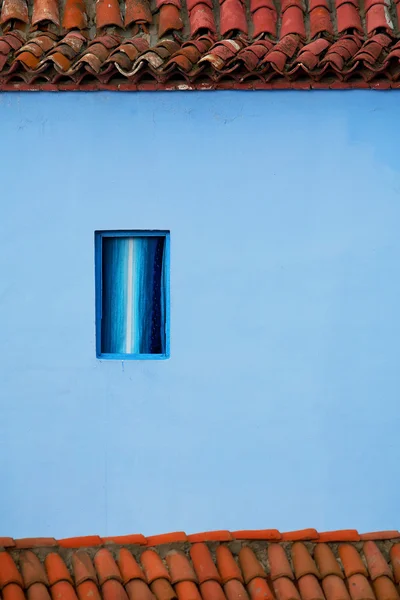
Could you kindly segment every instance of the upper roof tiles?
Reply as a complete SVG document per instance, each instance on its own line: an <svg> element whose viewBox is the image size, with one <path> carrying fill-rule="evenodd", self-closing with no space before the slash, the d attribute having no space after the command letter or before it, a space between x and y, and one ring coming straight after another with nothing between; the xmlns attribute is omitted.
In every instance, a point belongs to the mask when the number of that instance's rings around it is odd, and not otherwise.
<svg viewBox="0 0 400 600"><path fill-rule="evenodd" d="M400 86L400 52L397 40L399 32L400 0L363 0L361 8L358 0L194 0L47 0L0 0L0 89L19 89L52 86L69 89L82 89L90 85L130 89L140 88L144 79L153 82L153 87L201 87L280 87L285 81L287 87L329 87L338 82L343 86L356 87L360 83L374 87L384 84L394 87ZM338 542L354 539L354 531L329 532L319 541ZM296 532L298 541L312 541L318 533L314 529ZM215 536L226 536L226 532L211 532ZM270 530L268 535L275 537L277 531ZM185 534L179 533L182 542Z"/></svg>

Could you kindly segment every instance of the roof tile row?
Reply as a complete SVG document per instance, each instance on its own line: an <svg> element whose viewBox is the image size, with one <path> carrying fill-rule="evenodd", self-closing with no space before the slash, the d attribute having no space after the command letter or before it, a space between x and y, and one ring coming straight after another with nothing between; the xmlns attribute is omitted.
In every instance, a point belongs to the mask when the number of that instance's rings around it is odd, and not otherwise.
<svg viewBox="0 0 400 600"><path fill-rule="evenodd" d="M50 538L39 538L19 540L0 537L0 593L3 600L130 600L400 600L398 589L400 581L400 534L396 531L360 535L355 531L342 531L319 534L311 529L282 535L276 530L230 532L219 531L187 536L182 532L146 538L140 535L105 538L95 536L57 540Z"/></svg>
<svg viewBox="0 0 400 600"><path fill-rule="evenodd" d="M355 531L343 531L318 534L315 530L305 530L282 535L276 530L234 532L220 531L186 536L183 532L146 538L140 535L105 538L94 536L56 541L53 537L16 540L0 537L0 593L3 600L135 600L400 600L398 587L400 583L400 534L396 531L360 535Z"/></svg>
<svg viewBox="0 0 400 600"><path fill-rule="evenodd" d="M285 80L304 88L304 80L311 86L325 82L328 88L333 81L352 84L385 81L395 84L400 80L400 44L399 40L400 0L365 0L362 10L357 0L219 0L218 7L213 0L155 0L115 0L66 0L63 6L56 0L0 0L0 87L23 84L35 86L50 84L69 85L78 89L94 82L117 87L124 81L133 85L149 80L161 85L179 88L184 84L189 87L216 87L223 80L231 82L231 88L246 82L269 85Z"/></svg>
<svg viewBox="0 0 400 600"><path fill-rule="evenodd" d="M400 533L397 529L359 534L357 530L340 530L321 532L310 528L282 533L276 529L250 530L238 530L233 532L226 530L215 530L192 534L187 534L181 531L155 535L146 537L141 534L132 534L116 536L101 537L97 535L92 535L58 539L50 537L20 538L16 539L9 537L0 537L0 548L11 549L25 549L58 547L68 549L73 549L83 547L95 547L110 544L118 545L153 546L175 543L220 542L231 542L240 540L282 542L308 541L313 542L353 542L380 541L400 539Z"/></svg>

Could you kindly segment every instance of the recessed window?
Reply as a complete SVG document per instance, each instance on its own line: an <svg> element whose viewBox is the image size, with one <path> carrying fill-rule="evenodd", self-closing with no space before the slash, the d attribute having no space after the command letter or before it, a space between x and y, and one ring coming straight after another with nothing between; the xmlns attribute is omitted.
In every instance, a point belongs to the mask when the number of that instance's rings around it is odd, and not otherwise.
<svg viewBox="0 0 400 600"><path fill-rule="evenodd" d="M95 235L96 265L96 344L98 357L108 359L147 359L168 358L169 351L169 231L97 231Z"/></svg>

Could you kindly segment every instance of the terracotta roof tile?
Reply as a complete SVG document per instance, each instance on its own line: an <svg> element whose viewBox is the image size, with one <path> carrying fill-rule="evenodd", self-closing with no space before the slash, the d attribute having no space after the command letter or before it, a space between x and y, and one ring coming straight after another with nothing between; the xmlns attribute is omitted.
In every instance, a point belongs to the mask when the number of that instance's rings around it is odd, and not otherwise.
<svg viewBox="0 0 400 600"><path fill-rule="evenodd" d="M152 16L150 6L148 0L126 0L126 5L125 18L124 23L125 27L141 25L146 31L152 22Z"/></svg>
<svg viewBox="0 0 400 600"><path fill-rule="evenodd" d="M373 587L377 600L399 600L400 596L392 580L385 576L383 576L376 579L373 583Z"/></svg>
<svg viewBox="0 0 400 600"><path fill-rule="evenodd" d="M201 595L204 600L226 600L224 592L220 584L216 581L208 580L200 585Z"/></svg>
<svg viewBox="0 0 400 600"><path fill-rule="evenodd" d="M8 585L2 590L2 596L3 600L25 600L25 597L23 591L19 585L12 583Z"/></svg>
<svg viewBox="0 0 400 600"><path fill-rule="evenodd" d="M400 543L397 543L392 546L390 550L390 557L394 575L394 580L395 578L396 583L400 583Z"/></svg>
<svg viewBox="0 0 400 600"><path fill-rule="evenodd" d="M96 25L98 29L108 26L114 26L123 28L121 14L119 5L118 0L96 0Z"/></svg>
<svg viewBox="0 0 400 600"><path fill-rule="evenodd" d="M339 555L343 565L346 576L349 577L355 574L361 574L368 577L368 573L360 555L354 545L348 544L341 544L338 549Z"/></svg>
<svg viewBox="0 0 400 600"><path fill-rule="evenodd" d="M67 30L74 30L72 29L82 30L86 29L88 23L88 19L84 0L66 0L63 18L62 23L62 27Z"/></svg>
<svg viewBox="0 0 400 600"><path fill-rule="evenodd" d="M316 565L314 561L310 555L304 543L300 542L295 542L292 547L292 558L295 575L298 579L307 574L312 574L319 578L320 576Z"/></svg>
<svg viewBox="0 0 400 600"><path fill-rule="evenodd" d="M104 548L99 550L96 554L94 558L94 564L98 577L100 584L104 584L107 580L114 579L118 581L122 582L122 577L117 565L114 559L109 550Z"/></svg>
<svg viewBox="0 0 400 600"><path fill-rule="evenodd" d="M265 579L258 577L251 580L247 587L251 600L273 600L274 597L270 587Z"/></svg>
<svg viewBox="0 0 400 600"><path fill-rule="evenodd" d="M9 21L14 20L19 21L26 24L29 22L28 12L28 8L27 4L25 0L4 0L2 7L0 21L1 24L5 24Z"/></svg>
<svg viewBox="0 0 400 600"><path fill-rule="evenodd" d="M115 544L122 545L126 544L133 545L148 545L148 540L141 534L134 534L130 535L116 536L111 536L103 538L103 541L106 543L110 542Z"/></svg>
<svg viewBox="0 0 400 600"><path fill-rule="evenodd" d="M393 575L391 570L375 542L373 541L366 541L363 546L363 550L367 563L369 574L372 580L374 580L384 575L393 579Z"/></svg>
<svg viewBox="0 0 400 600"><path fill-rule="evenodd" d="M0 547L7 548L14 547L15 545L15 541L12 539L14 538L6 537L0 537ZM3 10L5 5L5 4L7 0L5 0L3 4Z"/></svg>
<svg viewBox="0 0 400 600"><path fill-rule="evenodd" d="M243 574L244 580L246 584L250 583L254 578L265 578L266 574L261 564L252 549L248 546L244 546L239 553L239 562L241 570Z"/></svg>
<svg viewBox="0 0 400 600"><path fill-rule="evenodd" d="M343 574L339 565L332 550L327 543L318 543L315 548L314 553L314 558L318 567L320 573L323 578L329 575L336 575L343 578Z"/></svg>
<svg viewBox="0 0 400 600"><path fill-rule="evenodd" d="M29 588L27 592L27 596L28 600L51 600L51 598L47 586L42 583L33 583Z"/></svg>
<svg viewBox="0 0 400 600"><path fill-rule="evenodd" d="M300 594L303 600L325 600L324 595L318 580L313 574L308 574L301 577L298 582Z"/></svg>
<svg viewBox="0 0 400 600"><path fill-rule="evenodd" d="M82 583L85 581L90 580L97 584L97 576L91 559L88 553L82 550L83 551L77 551L72 554L72 565L76 586Z"/></svg>
<svg viewBox="0 0 400 600"><path fill-rule="evenodd" d="M282 577L287 577L294 580L294 576L289 563L284 547L279 544L275 543L269 545L268 550L268 556L270 571L270 575L272 580Z"/></svg>
<svg viewBox="0 0 400 600"><path fill-rule="evenodd" d="M400 3L396 0L365 0L362 5L356 0L221 0L155 0L155 8L146 0L65 0L59 5L58 0L3 0L0 15L0 90L42 89L45 80L48 89L141 89L144 79L154 81L146 89L181 89L190 89L203 88L268 89L282 86L292 88L371 87L382 86L400 88L400 45L399 40ZM186 536L183 532L148 537L134 536L131 541L115 538L103 538L110 543L156 546L171 543L242 540L349 542L400 539L399 531L360 534L355 530L349 530L318 533L314 528L283 533L274 530L214 532ZM62 539L58 544L65 548L88 547L104 543L95 537ZM19 547L31 548L35 545L55 545L55 539L18 540Z"/></svg>
<svg viewBox="0 0 400 600"><path fill-rule="evenodd" d="M164 578L170 581L171 579L170 575L156 551L152 550L147 550L142 553L140 560L142 565L145 575L149 584L155 580L160 578Z"/></svg>
<svg viewBox="0 0 400 600"><path fill-rule="evenodd" d="M42 537L44 538L22 538L15 540L15 547L22 549L26 549L38 547L50 547L58 545L54 538L48 538ZM40 46L40 37L34 41Z"/></svg>
<svg viewBox="0 0 400 600"><path fill-rule="evenodd" d="M77 592L79 600L102 600L97 586L92 580L87 580L77 586Z"/></svg>
<svg viewBox="0 0 400 600"><path fill-rule="evenodd" d="M156 600L156 598L146 583L140 579L135 579L128 581L125 586L126 591L130 600ZM157 580L159 582L168 583L164 580ZM168 599L160 598L157 596L158 600L166 600ZM154 582L154 584L158 582Z"/></svg>
<svg viewBox="0 0 400 600"><path fill-rule="evenodd" d="M221 578L215 565L209 549L205 543L198 542L192 545L190 549L190 554L197 577L200 583L210 580L214 580L220 582Z"/></svg>
<svg viewBox="0 0 400 600"><path fill-rule="evenodd" d="M350 600L350 597L344 582L342 579L335 575L328 575L323 579L322 584L323 590L325 594L327 600Z"/></svg>
<svg viewBox="0 0 400 600"><path fill-rule="evenodd" d="M46 570L49 583L51 585L55 584L61 581L65 581L73 583L71 575L62 558L58 553L52 552L46 556L44 563ZM64 585L62 589L64 589Z"/></svg>
<svg viewBox="0 0 400 600"><path fill-rule="evenodd" d="M286 577L280 577L273 582L273 585L277 600L300 600L299 594L295 586L291 580Z"/></svg>
<svg viewBox="0 0 400 600"><path fill-rule="evenodd" d="M77 596L75 591L72 585L67 581L59 581L51 587L51 594L52 600L77 600Z"/></svg>
<svg viewBox="0 0 400 600"><path fill-rule="evenodd" d="M125 584L132 580L137 579L141 579L145 581L145 578L142 570L136 560L128 549L124 548L121 548L118 554L117 558L117 562L120 572L122 576L123 582Z"/></svg>
<svg viewBox="0 0 400 600"><path fill-rule="evenodd" d="M129 600L128 596L124 588L120 582L114 579L109 579L102 585L102 593L104 600Z"/></svg>
<svg viewBox="0 0 400 600"><path fill-rule="evenodd" d="M166 556L166 560L169 571L171 578L171 583L174 584L184 581L191 581L196 583L197 579L194 571L190 563L186 557L184 553L176 550L170 550Z"/></svg>
<svg viewBox="0 0 400 600"><path fill-rule="evenodd" d="M23 582L22 577L16 566L12 557L8 552L0 552L0 590L9 584L14 583L19 584L22 588Z"/></svg>
<svg viewBox="0 0 400 600"><path fill-rule="evenodd" d="M177 593L178 600L201 600L201 597L197 585L190 581L185 581L176 584L175 588Z"/></svg>
<svg viewBox="0 0 400 600"><path fill-rule="evenodd" d="M173 587L171 585L168 580L163 578L159 578L161 579L157 579L150 584L150 588L155 597L159 600L172 600L177 597Z"/></svg>
<svg viewBox="0 0 400 600"><path fill-rule="evenodd" d="M232 579L225 584L224 587L225 594L228 600L248 600L248 595L242 583L236 579Z"/></svg>
<svg viewBox="0 0 400 600"><path fill-rule="evenodd" d="M192 541L204 538L204 534L189 536L182 533L147 538L137 535L102 538L95 536L57 541L52 539L15 540L7 538L4 550L0 551L0 584L2 600L127 600L400 600L399 592L393 580L398 584L400 577L400 545L396 532L382 532L381 537L371 534L364 536L352 531L328 533L333 541L326 542L327 535L310 530L292 532L293 539L272 530L260 530L245 537L244 532L218 532L205 534L210 540L206 542ZM105 39L104 43L110 45L111 41Z"/></svg>
<svg viewBox="0 0 400 600"><path fill-rule="evenodd" d="M26 588L29 588L32 584L37 583L41 583L45 585L49 584L46 573L39 559L33 552L28 550L28 551L21 552L20 559L20 568L24 582Z"/></svg>
<svg viewBox="0 0 400 600"><path fill-rule="evenodd" d="M242 574L237 563L228 547L223 545L219 545L216 550L216 557L217 567L223 584L224 584L232 579L236 579L241 582L243 582Z"/></svg>
<svg viewBox="0 0 400 600"><path fill-rule="evenodd" d="M33 5L32 21L32 25L37 25L40 23L47 23L49 22L57 26L60 26L59 11L58 4L56 0L34 0Z"/></svg>
<svg viewBox="0 0 400 600"><path fill-rule="evenodd" d="M356 574L351 576L348 580L349 590L352 600L374 600L374 594L371 586L366 577L360 574Z"/></svg>

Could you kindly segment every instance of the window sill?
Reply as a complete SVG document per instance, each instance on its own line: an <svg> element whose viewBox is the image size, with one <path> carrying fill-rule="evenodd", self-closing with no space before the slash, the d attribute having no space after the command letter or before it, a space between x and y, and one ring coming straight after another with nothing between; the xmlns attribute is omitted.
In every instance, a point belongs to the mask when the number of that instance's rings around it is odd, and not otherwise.
<svg viewBox="0 0 400 600"><path fill-rule="evenodd" d="M116 360L120 361L133 360L165 360L170 358L170 354L123 354L105 353L101 353L96 355L97 360Z"/></svg>

